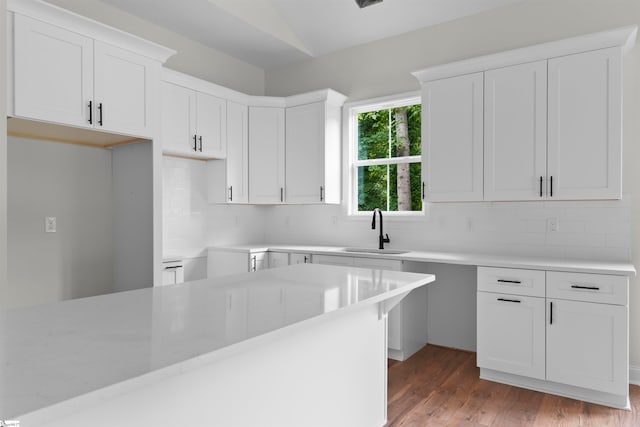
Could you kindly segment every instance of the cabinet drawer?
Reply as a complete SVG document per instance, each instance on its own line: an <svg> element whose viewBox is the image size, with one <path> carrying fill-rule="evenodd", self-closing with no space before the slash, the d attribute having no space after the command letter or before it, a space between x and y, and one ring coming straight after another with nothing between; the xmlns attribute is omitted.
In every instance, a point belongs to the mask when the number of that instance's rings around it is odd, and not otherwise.
<svg viewBox="0 0 640 427"><path fill-rule="evenodd" d="M477 270L477 290L491 292L506 293L518 295L544 297L545 295L545 272L538 270L531 270L504 268L485 267L479 266Z"/></svg>
<svg viewBox="0 0 640 427"><path fill-rule="evenodd" d="M628 278L624 276L580 273L560 272L549 271L547 274L547 287L546 294L548 298L552 298L621 305L628 305Z"/></svg>

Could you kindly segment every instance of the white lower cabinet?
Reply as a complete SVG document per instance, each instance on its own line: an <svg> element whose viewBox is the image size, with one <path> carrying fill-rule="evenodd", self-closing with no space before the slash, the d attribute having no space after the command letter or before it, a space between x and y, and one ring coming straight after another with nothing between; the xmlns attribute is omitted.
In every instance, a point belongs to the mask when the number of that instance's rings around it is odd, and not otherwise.
<svg viewBox="0 0 640 427"><path fill-rule="evenodd" d="M249 272L253 272L268 268L269 266L268 252L263 250L243 249L234 250L232 249L223 249L213 248L208 250L207 263L207 277L209 278Z"/></svg>
<svg viewBox="0 0 640 427"><path fill-rule="evenodd" d="M535 378L545 379L545 329L544 325L545 311L545 299L537 297L525 297L517 295L478 292L477 357L478 366Z"/></svg>
<svg viewBox="0 0 640 427"><path fill-rule="evenodd" d="M622 276L566 272L522 270L484 267L478 267L477 322L477 362L483 378L549 392L616 407L627 407L629 386L628 333L628 277ZM509 293L497 293L498 286L509 286ZM544 274L544 282L539 279L540 274ZM517 286L522 286L522 292L518 292Z"/></svg>
<svg viewBox="0 0 640 427"><path fill-rule="evenodd" d="M279 267L288 266L290 261L289 262L290 255L285 252L272 252L268 252L268 256L269 268L275 268Z"/></svg>
<svg viewBox="0 0 640 427"><path fill-rule="evenodd" d="M312 263L312 255L308 253L290 253L289 256L289 262L291 265L298 264L305 264Z"/></svg>

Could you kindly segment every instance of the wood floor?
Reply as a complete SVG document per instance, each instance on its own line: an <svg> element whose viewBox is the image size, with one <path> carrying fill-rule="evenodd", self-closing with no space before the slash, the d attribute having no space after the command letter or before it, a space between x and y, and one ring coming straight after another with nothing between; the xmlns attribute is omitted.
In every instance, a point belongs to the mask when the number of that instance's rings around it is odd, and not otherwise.
<svg viewBox="0 0 640 427"><path fill-rule="evenodd" d="M479 370L475 365L475 353L429 345L404 362L390 361L388 377L388 427L411 426L501 426L508 427L533 426L588 426L592 427L613 426L640 426L640 386L630 386L632 411L619 410L479 379Z"/></svg>

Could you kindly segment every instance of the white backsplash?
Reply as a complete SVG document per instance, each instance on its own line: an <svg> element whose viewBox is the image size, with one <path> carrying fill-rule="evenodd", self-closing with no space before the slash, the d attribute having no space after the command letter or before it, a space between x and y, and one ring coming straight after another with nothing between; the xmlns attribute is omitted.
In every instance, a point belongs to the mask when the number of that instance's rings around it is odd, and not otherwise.
<svg viewBox="0 0 640 427"><path fill-rule="evenodd" d="M499 253L623 261L629 261L631 242L631 198L626 195L619 201L451 203L430 204L427 216L403 220L385 216L384 226L391 239L390 248L402 249ZM186 258L206 258L205 247L253 243L355 246L375 247L377 243L377 230L371 230L371 217L352 218L345 215L341 206L304 205L296 206L268 206L212 205L207 203L206 162L168 157L163 157L163 246L165 255L179 255ZM558 231L548 231L548 218L558 219Z"/></svg>
<svg viewBox="0 0 640 427"><path fill-rule="evenodd" d="M408 220L385 216L384 231L390 235L391 243L386 247L401 249L474 252L489 253L508 253L560 257L626 261L630 260L631 232L631 205L629 196L625 196L622 201L527 202L439 203L430 205L426 217L419 217ZM376 247L378 231L371 229L369 216L362 218L346 217L341 206L275 206L270 208L266 241L307 244L321 244ZM557 218L558 232L547 231L549 218Z"/></svg>

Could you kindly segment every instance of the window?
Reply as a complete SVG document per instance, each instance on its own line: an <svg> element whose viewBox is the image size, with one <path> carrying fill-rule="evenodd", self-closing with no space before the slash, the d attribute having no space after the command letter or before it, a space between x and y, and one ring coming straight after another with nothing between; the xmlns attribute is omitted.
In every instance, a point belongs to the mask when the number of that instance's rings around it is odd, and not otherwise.
<svg viewBox="0 0 640 427"><path fill-rule="evenodd" d="M354 214L371 212L375 208L400 215L422 213L422 207L421 101L418 95L391 98L369 101L350 106L348 111L349 121L350 160L349 160L351 183L350 213Z"/></svg>

